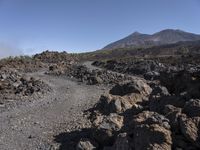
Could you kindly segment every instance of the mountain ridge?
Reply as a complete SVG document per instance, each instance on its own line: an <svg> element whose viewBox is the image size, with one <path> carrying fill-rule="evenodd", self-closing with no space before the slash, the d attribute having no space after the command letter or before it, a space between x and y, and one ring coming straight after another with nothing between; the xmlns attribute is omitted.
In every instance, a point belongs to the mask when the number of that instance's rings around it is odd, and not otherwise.
<svg viewBox="0 0 200 150"><path fill-rule="evenodd" d="M158 45L171 44L183 41L195 41L200 40L200 35L183 31L184 30L176 29L167 29L160 31L153 34L144 34L137 31L131 34L126 37L119 40L111 43L106 46L102 49L107 49L126 48L141 47L158 46Z"/></svg>

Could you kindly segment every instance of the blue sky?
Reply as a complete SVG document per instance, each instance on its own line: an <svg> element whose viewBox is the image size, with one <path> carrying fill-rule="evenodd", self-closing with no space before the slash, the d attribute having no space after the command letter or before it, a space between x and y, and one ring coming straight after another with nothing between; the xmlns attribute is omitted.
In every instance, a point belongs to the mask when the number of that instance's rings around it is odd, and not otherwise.
<svg viewBox="0 0 200 150"><path fill-rule="evenodd" d="M32 54L46 49L73 52L77 52L90 51L100 49L111 42L122 38L136 31L149 34L168 28L179 29L195 33L200 34L200 0L0 0L0 51L7 51L12 54L19 53Z"/></svg>

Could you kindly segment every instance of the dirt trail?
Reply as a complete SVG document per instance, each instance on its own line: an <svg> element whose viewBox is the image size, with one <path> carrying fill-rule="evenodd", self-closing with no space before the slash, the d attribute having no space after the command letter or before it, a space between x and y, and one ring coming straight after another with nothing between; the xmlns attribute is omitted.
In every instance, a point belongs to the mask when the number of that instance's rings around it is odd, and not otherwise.
<svg viewBox="0 0 200 150"><path fill-rule="evenodd" d="M100 68L92 65L93 62L91 61L87 61L82 64L84 65L91 70L97 70L95 69L102 70L101 68Z"/></svg>
<svg viewBox="0 0 200 150"><path fill-rule="evenodd" d="M118 72L105 69L95 66L92 65L93 62L91 61L87 61L82 64L84 65L91 70L97 70L95 69L100 70L105 70L109 73L120 75L124 75L128 76L133 77L133 76L126 74L120 73Z"/></svg>
<svg viewBox="0 0 200 150"><path fill-rule="evenodd" d="M105 92L105 88L101 86L91 86L76 82L66 78L57 77L45 75L43 72L39 72L32 74L34 77L42 79L45 82L50 85L53 91L43 98L32 102L28 102L21 106L8 111L6 111L0 114L0 150L9 150L13 149L18 150L40 149L44 150L49 149L57 149L51 147L54 136L62 132L75 128L80 128L73 122L81 122L82 124L87 123L86 118L83 118L83 111L89 108L98 101L100 95Z"/></svg>

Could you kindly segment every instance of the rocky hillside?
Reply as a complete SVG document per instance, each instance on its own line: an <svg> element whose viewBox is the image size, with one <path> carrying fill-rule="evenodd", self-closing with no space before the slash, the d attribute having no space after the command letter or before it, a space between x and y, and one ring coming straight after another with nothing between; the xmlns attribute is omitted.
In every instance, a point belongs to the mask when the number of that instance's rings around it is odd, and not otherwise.
<svg viewBox="0 0 200 150"><path fill-rule="evenodd" d="M100 50L83 54L79 55L80 59L87 60L95 60L93 61L100 60L114 59L133 58L131 59L140 58L148 58L163 57L161 58L168 56L176 57L189 56L193 56L198 58L198 56L200 53L200 41L184 41L186 42L181 42L170 44L163 45L150 47L146 48L122 48L106 50ZM192 59L189 60L192 61Z"/></svg>
<svg viewBox="0 0 200 150"><path fill-rule="evenodd" d="M167 29L168 30L164 30L151 35L147 34L143 34L138 32L134 32L134 33L118 41L112 43L104 47L103 49L109 49L124 48L143 47L155 46L159 45L176 43L182 41L193 41L200 40L200 35L194 34L179 30Z"/></svg>

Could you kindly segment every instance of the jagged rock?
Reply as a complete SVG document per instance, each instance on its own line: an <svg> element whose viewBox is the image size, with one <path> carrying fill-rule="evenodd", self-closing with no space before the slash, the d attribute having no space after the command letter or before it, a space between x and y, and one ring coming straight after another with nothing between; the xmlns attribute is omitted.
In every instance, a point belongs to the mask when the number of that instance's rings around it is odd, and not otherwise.
<svg viewBox="0 0 200 150"><path fill-rule="evenodd" d="M135 96L135 99L129 98L131 97L126 97L116 96L108 94L109 95L102 95L98 104L98 106L101 112L105 114L114 113L118 113L126 111L126 110L131 108L135 102L136 103L137 101L141 101L141 98L138 96L137 100Z"/></svg>
<svg viewBox="0 0 200 150"><path fill-rule="evenodd" d="M96 129L96 130L93 134L94 137L97 141L99 143L102 145L108 145L108 146L113 144L114 140L116 137L116 133L122 128L123 124L123 116L118 115L113 113L112 113L108 116L97 116L96 120L93 123L93 124Z"/></svg>
<svg viewBox="0 0 200 150"><path fill-rule="evenodd" d="M143 75L146 79L154 81L137 80L127 81L118 83L110 90L108 95L102 96L100 100L101 106L100 112L107 115L114 112L124 116L123 128L118 132L115 133L119 135L122 132L126 132L127 134L118 139L119 138L113 138L110 146L102 144L105 149L111 150L119 148L120 149L125 148L137 150L150 149L173 149L177 150L182 149L199 149L200 147L200 104L200 81L199 68L195 64L191 65L185 64L163 64L156 61L142 61L137 62L133 61L130 62L114 60L104 62L96 62L93 64L122 73L136 74ZM150 84L150 88L145 88L149 86Z"/></svg>
<svg viewBox="0 0 200 150"><path fill-rule="evenodd" d="M169 121L172 130L175 131L177 131L179 127L179 121L178 123L179 115L180 117L182 113L182 109L180 108L175 107L172 105L166 105L163 112L164 113L166 118L168 118L170 122Z"/></svg>
<svg viewBox="0 0 200 150"><path fill-rule="evenodd" d="M185 138L189 141L195 146L199 148L200 148L200 117L197 117L189 118L185 115L182 115L179 120L180 125L180 129Z"/></svg>
<svg viewBox="0 0 200 150"><path fill-rule="evenodd" d="M148 96L152 91L151 87L146 83L142 80L134 80L132 81L128 81L120 83L116 85L111 89L109 93L113 95L117 95L122 96L131 94L135 93L133 94L140 94L144 96Z"/></svg>
<svg viewBox="0 0 200 150"><path fill-rule="evenodd" d="M132 123L137 126L137 125L148 124L148 125L153 124L157 124L164 127L164 128L169 129L170 129L169 120L162 115L159 114L155 112L145 111L143 111L143 112L135 116Z"/></svg>
<svg viewBox="0 0 200 150"><path fill-rule="evenodd" d="M131 144L131 147L134 149L140 150L147 149L162 149L167 150L171 149L172 141L170 128L169 124L169 120L165 118L165 117L154 112L145 111L135 116L132 123L133 127L132 131L133 137Z"/></svg>
<svg viewBox="0 0 200 150"><path fill-rule="evenodd" d="M153 124L151 125L147 125L139 126L135 128L134 139L134 145L133 147L138 150L151 149L155 150L159 149L166 150L170 150L171 148L172 143L171 134L170 130L165 129L164 127L160 126L157 124Z"/></svg>
<svg viewBox="0 0 200 150"><path fill-rule="evenodd" d="M78 143L76 147L76 150L94 150L98 148L98 144L93 141L92 141L89 139L81 139Z"/></svg>
<svg viewBox="0 0 200 150"><path fill-rule="evenodd" d="M131 81L119 84L118 84L111 89L108 95L102 95L98 104L98 107L101 111L102 112L107 114L112 113L118 113L126 111L126 110L131 108L135 104L138 102L141 102L151 93L152 89L144 82L140 80L136 81Z"/></svg>
<svg viewBox="0 0 200 150"><path fill-rule="evenodd" d="M192 99L187 102L186 103L183 109L183 112L187 114L188 116L193 117L199 116L200 118L200 100L198 99Z"/></svg>

